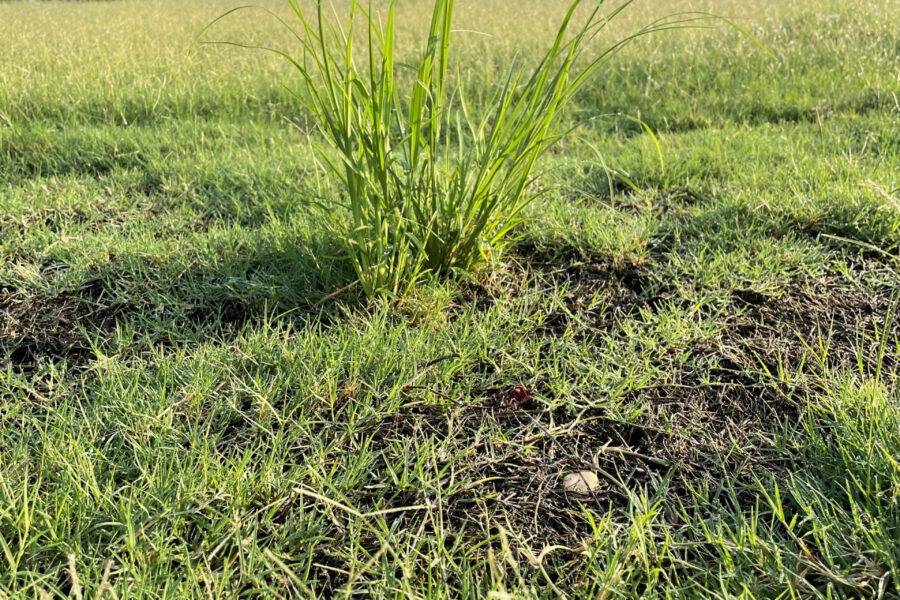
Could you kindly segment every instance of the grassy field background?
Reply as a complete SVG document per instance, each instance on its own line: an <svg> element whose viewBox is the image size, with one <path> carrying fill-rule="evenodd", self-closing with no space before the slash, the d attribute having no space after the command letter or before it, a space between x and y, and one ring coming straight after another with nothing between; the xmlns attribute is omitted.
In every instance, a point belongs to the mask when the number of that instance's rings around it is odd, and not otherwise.
<svg viewBox="0 0 900 600"><path fill-rule="evenodd" d="M291 84L290 68L268 54L204 44L188 55L192 37L234 2L0 3L0 598L249 598L352 597L900 598L900 342L895 322L900 237L900 3L894 0L847 2L638 1L609 29L615 37L677 10L706 10L730 17L772 51L774 58L728 27L672 32L635 42L579 96L569 119L574 131L541 166L538 184L546 189L513 251L466 280L430 282L402 302L362 302L350 293L318 303L354 278L304 201L339 193L315 168L306 119L281 84ZM566 2L484 0L457 3L459 74L474 93L488 93L513 57L530 61L552 35ZM290 36L258 10L221 21L204 38L290 47ZM400 38L410 57L420 45L427 5L399 1ZM599 473L601 487L586 497L564 492L562 476L583 468ZM509 408L510 389L520 384L534 393L522 410ZM658 136L665 166L644 127L622 115L642 118Z"/></svg>

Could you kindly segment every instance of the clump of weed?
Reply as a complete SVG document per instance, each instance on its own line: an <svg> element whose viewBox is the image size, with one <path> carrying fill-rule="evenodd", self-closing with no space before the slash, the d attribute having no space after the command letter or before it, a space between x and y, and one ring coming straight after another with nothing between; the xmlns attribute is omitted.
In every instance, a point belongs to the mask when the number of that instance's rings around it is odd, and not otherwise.
<svg viewBox="0 0 900 600"><path fill-rule="evenodd" d="M315 123L325 144L318 149L321 163L340 182L341 199L317 201L355 271L365 295L402 296L425 275L465 271L502 251L511 231L524 220L521 212L540 192L532 183L535 163L563 134L559 118L575 93L629 41L653 31L679 26L678 22L658 21L586 57L584 52L596 35L632 1L626 0L605 15L597 6L579 22L581 0L571 2L550 47L530 70L516 61L484 102L474 103L450 75L453 0L435 0L426 40L408 89L401 89L400 64L395 54L394 1L390 2L383 27L372 13L353 0L345 23L328 16L323 1L317 0L313 16L294 0L288 0L299 25L295 32L301 51L294 55L274 49L297 69L301 84L296 96ZM355 52L359 44L366 48L359 64Z"/></svg>

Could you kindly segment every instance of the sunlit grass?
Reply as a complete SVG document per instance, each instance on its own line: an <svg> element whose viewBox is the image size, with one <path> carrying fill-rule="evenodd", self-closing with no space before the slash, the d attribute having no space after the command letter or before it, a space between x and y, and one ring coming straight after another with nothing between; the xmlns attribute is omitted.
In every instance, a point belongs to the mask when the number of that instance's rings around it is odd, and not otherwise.
<svg viewBox="0 0 900 600"><path fill-rule="evenodd" d="M306 204L312 198L340 198L340 184L316 169L308 116L279 84L292 78L290 66L269 55L224 46L187 48L204 25L235 5L227 2L0 3L0 598L113 598L169 598L388 597L861 598L900 598L897 356L897 257L900 244L900 107L897 103L898 3L642 1L609 25L617 36L678 10L707 10L732 17L776 54L775 60L729 28L666 33L634 44L574 100L567 124L576 127L535 169L542 192L505 257L463 281L422 282L401 302L324 299L358 277ZM528 64L551 39L566 2L457 2L455 22L461 75L476 97L487 96L515 52ZM261 11L217 23L206 38L293 48L290 38ZM428 3L402 2L396 16L399 53L414 60ZM569 471L601 468L602 497L566 498L558 484ZM518 384L534 392L527 412L508 412L507 391ZM656 131L666 166L641 125L611 112L639 117ZM287 18L284 4L264 4Z"/></svg>

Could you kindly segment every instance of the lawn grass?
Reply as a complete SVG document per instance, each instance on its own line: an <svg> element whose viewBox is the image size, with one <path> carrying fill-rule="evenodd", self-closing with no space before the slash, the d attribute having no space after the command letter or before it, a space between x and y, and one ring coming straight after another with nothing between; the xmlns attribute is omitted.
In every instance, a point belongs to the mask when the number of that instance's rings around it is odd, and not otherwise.
<svg viewBox="0 0 900 600"><path fill-rule="evenodd" d="M363 301L353 289L328 299L356 277L304 201L338 193L335 184L316 170L303 113L281 86L291 71L271 56L207 45L187 56L192 37L231 2L152 2L0 3L0 480L0 598L588 597L597 598L900 598L900 339L897 327L900 239L900 6L895 2L636 2L612 28L621 34L677 10L702 9L733 17L777 56L773 58L727 27L668 33L634 43L576 99L572 133L538 167L543 195L511 251L467 278L427 281L402 301ZM529 61L553 33L566 2L485 0L457 6L458 29L492 34L461 33L461 76L484 94L514 54ZM208 38L288 45L289 37L259 12L217 24ZM408 1L397 12L400 39L415 47L429 7ZM562 478L583 468L600 474L600 488L587 497L565 493ZM521 410L509 407L510 390L520 384L533 393ZM617 114L642 118L659 138L665 164L641 125Z"/></svg>

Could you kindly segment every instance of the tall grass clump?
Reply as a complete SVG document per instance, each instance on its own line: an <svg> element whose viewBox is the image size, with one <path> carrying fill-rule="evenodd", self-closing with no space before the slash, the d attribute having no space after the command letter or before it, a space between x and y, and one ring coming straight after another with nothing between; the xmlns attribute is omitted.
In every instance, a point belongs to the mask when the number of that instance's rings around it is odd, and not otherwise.
<svg viewBox="0 0 900 600"><path fill-rule="evenodd" d="M658 21L585 57L590 41L633 0L627 0L604 15L599 8L577 11L583 0L572 1L549 48L531 68L516 61L477 107L467 99L465 89L453 76L451 65L453 0L435 0L426 40L416 64L401 64L395 53L394 0L388 2L385 18L379 20L370 8L351 0L346 20L335 19L323 0L315 0L307 12L297 0L288 0L298 23L281 22L293 30L300 47L295 54L267 48L289 60L301 77L296 96L316 125L325 143L318 148L322 164L340 181L341 199L318 201L350 261L366 295L403 295L422 275L467 270L501 249L510 232L523 221L523 209L539 194L531 184L536 162L561 137L560 116L573 95L628 41L650 32L679 25L671 21ZM405 77L401 69L411 70L414 77Z"/></svg>

